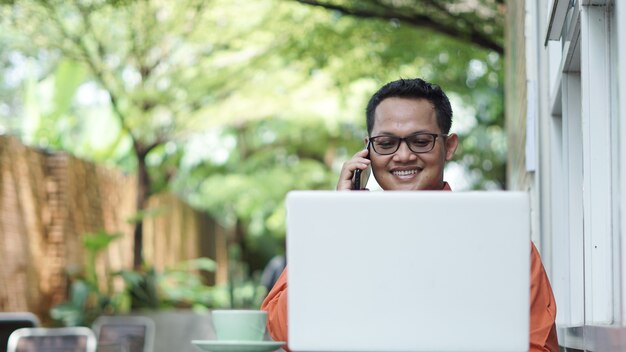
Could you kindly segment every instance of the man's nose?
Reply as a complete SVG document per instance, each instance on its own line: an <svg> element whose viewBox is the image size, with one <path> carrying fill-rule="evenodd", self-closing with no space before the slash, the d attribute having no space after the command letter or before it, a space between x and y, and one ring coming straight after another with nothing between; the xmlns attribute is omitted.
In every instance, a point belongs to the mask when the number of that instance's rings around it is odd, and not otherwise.
<svg viewBox="0 0 626 352"><path fill-rule="evenodd" d="M401 141L400 145L398 149L394 155L394 159L397 161L408 161L415 160L417 159L417 155L412 151L409 148L406 141Z"/></svg>

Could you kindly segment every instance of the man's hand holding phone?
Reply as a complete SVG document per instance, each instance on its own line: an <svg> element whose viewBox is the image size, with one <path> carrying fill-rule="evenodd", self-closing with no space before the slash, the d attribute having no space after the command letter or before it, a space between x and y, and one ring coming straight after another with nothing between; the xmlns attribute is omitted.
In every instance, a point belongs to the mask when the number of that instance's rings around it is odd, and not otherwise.
<svg viewBox="0 0 626 352"><path fill-rule="evenodd" d="M349 160L344 163L341 170L337 186L337 190L351 190L355 188L355 182L359 184L357 189L363 189L365 188L370 171L370 166L371 162L368 158L369 154L368 148L358 152ZM356 170L361 170L361 174L357 181L355 177Z"/></svg>

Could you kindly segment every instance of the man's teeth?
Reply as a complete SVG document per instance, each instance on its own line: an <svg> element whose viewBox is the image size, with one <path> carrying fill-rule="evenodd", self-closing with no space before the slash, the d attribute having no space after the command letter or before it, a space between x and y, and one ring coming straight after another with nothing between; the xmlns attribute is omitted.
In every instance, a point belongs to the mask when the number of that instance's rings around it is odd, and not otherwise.
<svg viewBox="0 0 626 352"><path fill-rule="evenodd" d="M417 173L417 170L415 169L411 170L409 170L393 171L392 173L397 176L405 176L412 175Z"/></svg>

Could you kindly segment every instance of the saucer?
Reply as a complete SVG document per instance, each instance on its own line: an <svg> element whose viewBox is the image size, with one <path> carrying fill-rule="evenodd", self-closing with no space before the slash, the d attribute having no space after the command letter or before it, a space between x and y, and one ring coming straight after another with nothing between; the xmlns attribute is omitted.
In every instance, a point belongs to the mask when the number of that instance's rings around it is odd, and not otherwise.
<svg viewBox="0 0 626 352"><path fill-rule="evenodd" d="M266 340L260 341L244 341L222 340L192 340L191 343L204 351L215 352L267 352L276 350L285 344L285 342L277 341L270 341Z"/></svg>

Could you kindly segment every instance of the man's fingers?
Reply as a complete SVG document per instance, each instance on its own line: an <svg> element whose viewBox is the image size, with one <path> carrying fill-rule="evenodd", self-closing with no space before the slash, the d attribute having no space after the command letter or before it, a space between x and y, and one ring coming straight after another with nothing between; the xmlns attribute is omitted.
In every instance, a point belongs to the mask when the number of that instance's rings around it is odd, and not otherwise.
<svg viewBox="0 0 626 352"><path fill-rule="evenodd" d="M355 154L352 158L344 163L341 170L337 186L337 190L352 190L352 180L354 172L358 169L365 170L369 166L371 162L367 157L368 151L366 150L361 150Z"/></svg>

